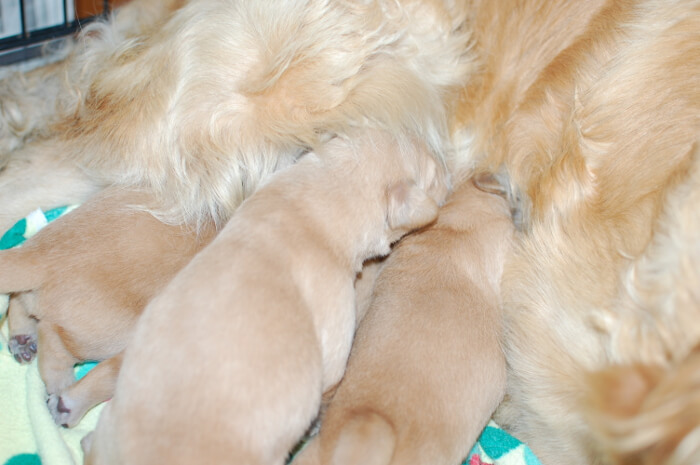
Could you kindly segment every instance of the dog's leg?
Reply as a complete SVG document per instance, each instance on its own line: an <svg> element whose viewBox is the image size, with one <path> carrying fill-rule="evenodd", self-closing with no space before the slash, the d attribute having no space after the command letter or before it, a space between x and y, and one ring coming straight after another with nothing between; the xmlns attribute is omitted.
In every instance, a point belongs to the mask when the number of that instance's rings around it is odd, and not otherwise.
<svg viewBox="0 0 700 465"><path fill-rule="evenodd" d="M55 325L42 321L37 325L38 331L38 366L40 375L46 386L46 390L49 395L58 393L74 383L74 378L73 367L79 361L69 353L61 337L61 329Z"/></svg>
<svg viewBox="0 0 700 465"><path fill-rule="evenodd" d="M48 407L56 423L68 427L73 427L79 422L88 410L97 405L110 399L113 395L122 359L122 352L114 357L101 362L84 377L61 392L49 396Z"/></svg>
<svg viewBox="0 0 700 465"><path fill-rule="evenodd" d="M8 309L8 320L9 338L8 347L17 362L22 363L28 363L32 361L37 353L37 320L31 317L28 313L26 300L32 297L24 294L19 294L11 297Z"/></svg>

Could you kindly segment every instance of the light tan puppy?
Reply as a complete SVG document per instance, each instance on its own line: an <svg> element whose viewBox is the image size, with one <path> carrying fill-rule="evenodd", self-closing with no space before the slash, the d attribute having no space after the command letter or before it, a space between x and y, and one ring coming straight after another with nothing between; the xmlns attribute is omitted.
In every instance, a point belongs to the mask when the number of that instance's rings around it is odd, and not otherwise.
<svg viewBox="0 0 700 465"><path fill-rule="evenodd" d="M279 173L244 203L215 240L190 263L146 309L125 358L115 396L103 412L92 439L85 441L87 464L183 464L198 463L281 464L318 413L322 392L337 383L343 374L355 327L354 278L366 258L389 253L390 244L411 230L433 221L446 194L444 172L421 145L406 139L397 141L388 134L369 132L349 140L335 138L319 153L310 152L291 168Z"/></svg>
<svg viewBox="0 0 700 465"><path fill-rule="evenodd" d="M0 293L11 293L8 321L10 334L9 348L19 362L29 362L38 354L39 370L49 395L48 405L56 423L68 426L74 426L90 407L111 398L123 351L140 314L148 302L214 235L214 227L202 228L198 233L188 228L163 224L147 212L135 209L134 205L148 201L148 196L137 192L124 192L118 189L108 189L84 205L51 223L20 247L0 252ZM74 385L73 366L85 360L104 361Z"/></svg>
<svg viewBox="0 0 700 465"><path fill-rule="evenodd" d="M369 465L390 464L457 464L464 459L505 392L505 360L501 348L500 278L505 256L511 245L513 227L507 203L501 196L482 192L468 180L440 211L436 224L401 241L386 261L376 284L371 305L358 330L345 375L322 418L320 432L295 460L295 464Z"/></svg>

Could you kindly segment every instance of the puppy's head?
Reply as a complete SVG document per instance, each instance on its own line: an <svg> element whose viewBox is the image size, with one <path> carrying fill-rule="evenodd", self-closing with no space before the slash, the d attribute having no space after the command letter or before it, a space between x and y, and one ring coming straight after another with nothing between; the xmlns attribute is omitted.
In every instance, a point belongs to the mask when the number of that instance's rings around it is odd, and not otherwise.
<svg viewBox="0 0 700 465"><path fill-rule="evenodd" d="M692 465L700 463L700 346L697 346L687 357L668 369L642 365L614 367L591 375L591 412L593 431L612 464L621 465Z"/></svg>
<svg viewBox="0 0 700 465"><path fill-rule="evenodd" d="M449 191L449 183L446 169L431 154L428 148L422 143L412 139L398 142L398 158L394 166L404 168L403 178L390 182L386 189L387 205L387 224L390 231L390 241L394 242L407 233L425 226L431 223L437 218L439 207L445 200Z"/></svg>

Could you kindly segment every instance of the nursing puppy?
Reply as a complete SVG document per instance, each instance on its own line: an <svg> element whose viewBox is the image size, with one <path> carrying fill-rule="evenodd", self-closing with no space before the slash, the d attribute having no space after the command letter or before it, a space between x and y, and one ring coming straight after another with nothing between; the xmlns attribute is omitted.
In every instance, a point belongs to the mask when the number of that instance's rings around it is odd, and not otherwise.
<svg viewBox="0 0 700 465"><path fill-rule="evenodd" d="M389 253L390 244L408 232L433 221L446 194L444 172L422 145L406 139L397 141L388 133L366 132L351 139L333 138L320 153L308 153L290 168L277 174L243 204L219 235L149 305L128 348L114 398L103 412L93 436L84 442L87 464L214 463L280 464L318 414L322 392L336 384L343 374L355 327L355 296L353 284L364 260Z"/></svg>
<svg viewBox="0 0 700 465"><path fill-rule="evenodd" d="M379 274L368 313L358 329L345 375L322 417L320 432L294 460L294 464L372 465L387 464L457 464L464 459L505 392L505 361L500 344L501 314L499 306L501 270L512 240L513 227L507 202L500 196L483 192L468 180L451 196L449 201L440 211L437 222L427 229L406 238L395 247Z"/></svg>
<svg viewBox="0 0 700 465"><path fill-rule="evenodd" d="M10 337L9 348L19 363L30 362L37 354L39 370L49 395L48 405L55 421L65 426L74 426L91 407L111 397L119 368L122 353L141 312L148 302L213 236L215 228L203 226L198 232L184 227L165 225L146 212L136 209L133 205L149 201L143 193L108 189L84 205L49 224L20 247L0 252L0 293L11 293L8 320ZM76 363L87 360L103 361L78 382L74 382L73 368Z"/></svg>

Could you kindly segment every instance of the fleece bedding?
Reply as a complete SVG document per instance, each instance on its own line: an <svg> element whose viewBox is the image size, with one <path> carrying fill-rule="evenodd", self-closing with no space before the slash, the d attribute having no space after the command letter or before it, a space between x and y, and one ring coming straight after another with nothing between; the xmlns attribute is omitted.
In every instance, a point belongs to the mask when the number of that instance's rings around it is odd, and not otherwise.
<svg viewBox="0 0 700 465"><path fill-rule="evenodd" d="M27 365L21 365L14 360L7 347L8 334L6 320L7 296L0 296L0 465L78 465L82 463L81 438L94 428L102 406L98 406L88 413L76 427L69 429L55 425L46 405L46 392L35 361ZM491 422L484 430L478 441L462 465L541 465L527 446ZM55 218L67 213L75 207L71 206L45 211L37 210L21 220L0 238L0 250L18 246ZM76 380L85 375L95 364L87 363L75 367Z"/></svg>

